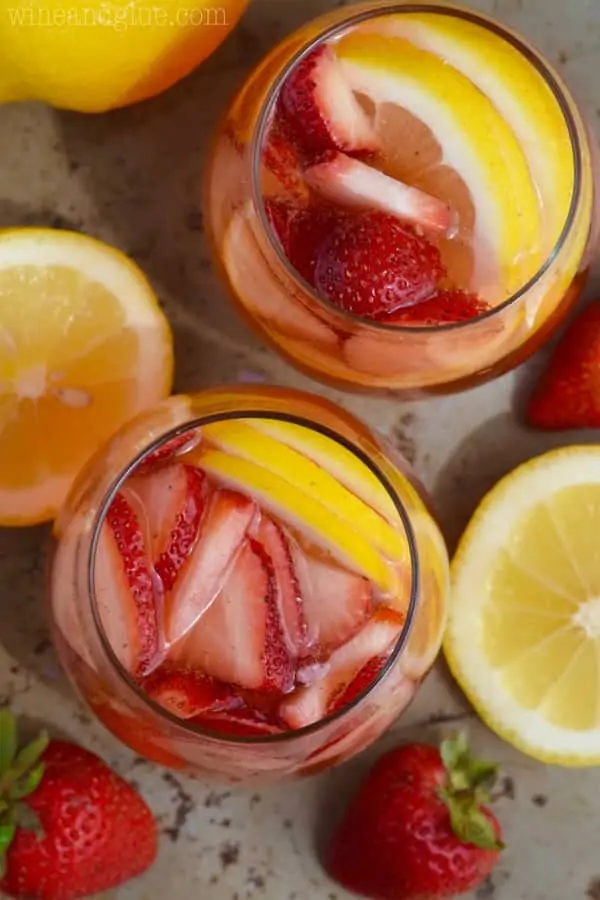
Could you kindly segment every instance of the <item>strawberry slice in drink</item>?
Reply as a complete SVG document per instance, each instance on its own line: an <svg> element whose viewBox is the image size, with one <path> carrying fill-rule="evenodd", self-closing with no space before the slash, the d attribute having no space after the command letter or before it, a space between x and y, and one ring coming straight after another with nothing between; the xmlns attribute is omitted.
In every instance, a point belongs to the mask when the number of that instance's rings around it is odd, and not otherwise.
<svg viewBox="0 0 600 900"><path fill-rule="evenodd" d="M264 513L254 535L271 559L274 572L277 607L286 644L290 653L296 657L301 655L308 649L307 627L303 611L303 600L293 561L291 543L279 525Z"/></svg>
<svg viewBox="0 0 600 900"><path fill-rule="evenodd" d="M96 594L104 628L113 650L123 665L131 672L139 676L145 675L159 662L161 625L162 599L154 579L141 527L134 510L123 494L118 493L110 506L98 545L94 578Z"/></svg>
<svg viewBox="0 0 600 900"><path fill-rule="evenodd" d="M203 713L216 712L233 709L242 705L242 701L230 686L216 681L201 673L181 669L161 668L143 681L142 688L150 698L173 714L183 719L190 719Z"/></svg>
<svg viewBox="0 0 600 900"><path fill-rule="evenodd" d="M178 664L200 670L221 681L251 690L286 692L290 690L294 680L294 664L286 645L277 602L277 587L273 563L262 545L253 539L247 539L219 596L203 614L189 636L173 648L173 655Z"/></svg>
<svg viewBox="0 0 600 900"><path fill-rule="evenodd" d="M193 720L193 724L224 735L229 735L237 737L264 737L282 733L285 729L281 724L277 724L271 721L265 716L256 710L246 708L219 713L199 716Z"/></svg>
<svg viewBox="0 0 600 900"><path fill-rule="evenodd" d="M198 444L200 440L200 429L179 435L163 444L156 450L149 454L137 468L135 472L136 476L146 474L154 471L162 465L173 463L177 456L188 451Z"/></svg>
<svg viewBox="0 0 600 900"><path fill-rule="evenodd" d="M352 211L334 207L327 209L318 207L296 217L291 223L285 248L290 261L303 277L326 299L343 310L364 318L380 318L402 308L425 301L434 294L445 273L439 250L409 225L388 214L375 211Z"/></svg>
<svg viewBox="0 0 600 900"><path fill-rule="evenodd" d="M378 142L371 122L346 81L340 64L332 47L323 45L311 52L301 60L284 83L280 96L277 111L285 120L300 145L309 153L320 153L326 150L335 149L350 151L369 151L377 148Z"/></svg>
<svg viewBox="0 0 600 900"><path fill-rule="evenodd" d="M388 324L422 326L431 326L461 322L476 318L492 308L476 294L467 292L457 289L438 290L431 298L407 308L398 310L390 316L382 316L380 320Z"/></svg>
<svg viewBox="0 0 600 900"><path fill-rule="evenodd" d="M302 161L298 150L283 121L275 117L266 135L264 148L262 154L262 172L261 185L264 196L285 199L293 202L297 205L305 205L309 197L309 193L302 175Z"/></svg>
<svg viewBox="0 0 600 900"><path fill-rule="evenodd" d="M247 531L257 512L257 507L252 501L236 492L224 490L213 492L201 525L200 534L191 553L183 565L175 582L168 601L166 629L168 642L173 643L186 635L213 602L219 593L244 540Z"/></svg>
<svg viewBox="0 0 600 900"><path fill-rule="evenodd" d="M404 617L386 608L381 608L351 640L334 651L329 658L327 671L321 679L306 687L297 688L291 695L283 700L280 709L280 716L291 728L298 729L319 721L332 712L332 708L339 708L337 701L345 692L365 667L373 661L388 657L403 627Z"/></svg>
<svg viewBox="0 0 600 900"><path fill-rule="evenodd" d="M298 547L293 548L294 565L301 591L303 612L310 644L328 652L347 642L365 623L373 611L373 594L370 582L359 575L305 553Z"/></svg>
<svg viewBox="0 0 600 900"><path fill-rule="evenodd" d="M332 154L325 160L307 169L305 173L306 183L323 198L343 205L387 213L401 220L431 231L446 233L452 225L452 215L448 204L418 189L389 176L369 165L338 152Z"/></svg>
<svg viewBox="0 0 600 900"><path fill-rule="evenodd" d="M208 485L204 473L194 467L171 463L147 475L132 478L127 482L124 492L144 526L146 541L153 564L166 592L172 589L178 573L193 548L199 533L200 524L208 496Z"/></svg>

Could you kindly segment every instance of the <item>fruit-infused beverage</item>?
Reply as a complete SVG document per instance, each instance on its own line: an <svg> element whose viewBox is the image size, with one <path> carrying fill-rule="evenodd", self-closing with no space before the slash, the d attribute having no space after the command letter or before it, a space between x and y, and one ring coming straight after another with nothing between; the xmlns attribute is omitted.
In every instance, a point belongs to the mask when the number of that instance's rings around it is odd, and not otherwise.
<svg viewBox="0 0 600 900"><path fill-rule="evenodd" d="M592 152L590 135L568 91L546 61L520 38L480 14L445 6L380 3L341 9L307 25L276 47L250 76L226 114L216 137L207 176L205 206L215 257L239 309L263 337L308 374L346 388L387 391L451 391L508 370L539 347L566 314L580 292L596 246Z"/></svg>
<svg viewBox="0 0 600 900"><path fill-rule="evenodd" d="M440 648L447 594L447 554L421 488L401 457L351 416L326 401L288 390L231 388L172 398L119 433L82 474L58 520L50 588L55 641L64 666L86 701L110 730L140 753L161 763L238 780L308 774L348 758L375 740L407 706Z"/></svg>

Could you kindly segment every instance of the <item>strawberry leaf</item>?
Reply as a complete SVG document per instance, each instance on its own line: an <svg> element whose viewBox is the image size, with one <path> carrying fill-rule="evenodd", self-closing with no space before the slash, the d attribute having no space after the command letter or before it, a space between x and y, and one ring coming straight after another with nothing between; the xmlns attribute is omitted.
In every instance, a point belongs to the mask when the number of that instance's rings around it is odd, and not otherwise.
<svg viewBox="0 0 600 900"><path fill-rule="evenodd" d="M34 833L39 838L43 837L44 833L40 820L36 812L28 804L19 802L12 807L10 811L10 824L13 824L20 828Z"/></svg>
<svg viewBox="0 0 600 900"><path fill-rule="evenodd" d="M492 822L473 802L462 802L453 797L447 801L450 814L452 828L457 837L464 843L471 844L485 850L501 850L504 846L497 838Z"/></svg>
<svg viewBox="0 0 600 900"><path fill-rule="evenodd" d="M2 879L6 872L6 853L13 839L16 832L16 825L8 823L6 824L0 824L0 879Z"/></svg>
<svg viewBox="0 0 600 900"><path fill-rule="evenodd" d="M19 752L16 757L10 771L5 774L3 781L5 787L9 787L19 780L33 767L39 763L39 759L49 745L49 739L46 732L42 732Z"/></svg>
<svg viewBox="0 0 600 900"><path fill-rule="evenodd" d="M0 709L0 779L8 772L12 765L15 755L17 747L17 732L15 719L11 712L7 707Z"/></svg>
<svg viewBox="0 0 600 900"><path fill-rule="evenodd" d="M43 763L39 762L26 772L13 783L9 790L9 797L13 800L20 800L32 794L38 787L42 780L45 768Z"/></svg>

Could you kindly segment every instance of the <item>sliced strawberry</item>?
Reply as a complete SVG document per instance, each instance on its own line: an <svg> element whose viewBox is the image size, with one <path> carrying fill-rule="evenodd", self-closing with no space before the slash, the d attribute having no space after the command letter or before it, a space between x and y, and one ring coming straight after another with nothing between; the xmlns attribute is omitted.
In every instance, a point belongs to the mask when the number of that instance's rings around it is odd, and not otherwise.
<svg viewBox="0 0 600 900"><path fill-rule="evenodd" d="M294 566L290 543L281 528L269 516L263 515L256 531L256 537L272 561L276 587L276 601L285 642L290 654L297 657L303 654L307 648L307 629L303 611L303 601Z"/></svg>
<svg viewBox="0 0 600 900"><path fill-rule="evenodd" d="M331 714L352 702L367 688L373 683L380 674L388 661L389 656L379 656L371 659L362 667L352 681L337 694L333 696L330 700L327 712Z"/></svg>
<svg viewBox="0 0 600 900"><path fill-rule="evenodd" d="M452 218L449 206L440 200L414 187L409 186L356 159L350 157L343 153L335 152L324 161L306 169L305 182L323 198L350 207L356 207L389 214L403 221L420 226L425 229L445 233L451 228Z"/></svg>
<svg viewBox="0 0 600 900"><path fill-rule="evenodd" d="M328 652L345 643L360 630L373 611L373 592L369 581L361 576L330 563L318 559L305 553L301 549L294 547L294 563L300 586L309 642Z"/></svg>
<svg viewBox="0 0 600 900"><path fill-rule="evenodd" d="M171 590L178 570L189 553L198 534L200 522L207 498L208 486L204 473L194 467L177 464L167 464L145 475L129 479L123 492L135 511L144 530L144 535L151 559L162 580L165 590Z"/></svg>
<svg viewBox="0 0 600 900"><path fill-rule="evenodd" d="M191 553L181 569L170 598L167 622L167 637L170 643L177 641L187 633L213 602L221 590L233 562L241 547L247 530L257 512L255 504L247 498L232 491L217 491L212 496L201 526L200 535Z"/></svg>
<svg viewBox="0 0 600 900"><path fill-rule="evenodd" d="M321 680L306 687L297 688L291 695L283 700L280 709L280 716L289 726L295 729L305 727L319 721L331 712L331 706L335 699L342 697L348 687L371 660L388 657L402 629L404 618L388 609L382 609L377 611L365 626L348 642L333 652L328 661L329 669Z"/></svg>
<svg viewBox="0 0 600 900"><path fill-rule="evenodd" d="M339 209L333 212L320 210L297 217L292 226L288 254L290 261L323 297L342 309L364 318L377 318L428 299L435 291L444 271L438 249L407 225L403 225L395 217L379 212L352 212Z"/></svg>
<svg viewBox="0 0 600 900"><path fill-rule="evenodd" d="M188 638L174 649L177 660L187 666L200 669L218 680L250 690L287 692L293 683L294 671L291 658L286 648L277 606L274 567L264 548L256 540L248 539L240 551L233 568L219 596L206 610Z"/></svg>
<svg viewBox="0 0 600 900"><path fill-rule="evenodd" d="M388 316L381 316L380 321L390 324L423 326L455 323L475 318L489 310L490 306L477 295L456 289L438 290L435 295L429 299L399 310Z"/></svg>
<svg viewBox="0 0 600 900"><path fill-rule="evenodd" d="M250 709L240 709L217 714L200 716L194 719L194 723L200 727L226 735L231 735L243 737L258 737L282 733L286 728L271 721L260 712Z"/></svg>
<svg viewBox="0 0 600 900"><path fill-rule="evenodd" d="M323 45L307 55L295 68L282 87L278 111L286 120L301 146L307 151L317 153L330 149L350 151L372 150L377 148L377 139L367 115L357 100L345 79L334 49L327 45Z"/></svg>
<svg viewBox="0 0 600 900"><path fill-rule="evenodd" d="M141 528L135 512L123 494L119 492L112 502L106 518L108 530L103 530L102 547L99 547L96 574L96 590L100 604L109 614L102 619L115 653L120 659L128 658L130 670L141 676L147 674L156 663L159 650L160 627L158 610L159 601ZM107 593L110 589L114 591L114 599L108 600Z"/></svg>
<svg viewBox="0 0 600 900"><path fill-rule="evenodd" d="M175 457L193 448L200 440L200 429L196 430L179 435L161 446L147 457L138 467L135 471L135 476L146 474L153 471L158 467L166 463L171 463Z"/></svg>
<svg viewBox="0 0 600 900"><path fill-rule="evenodd" d="M265 200L265 209L271 225L282 246L284 252L288 253L288 249L292 238L292 230L294 221L298 214L298 210L294 205L284 200L269 198Z"/></svg>
<svg viewBox="0 0 600 900"><path fill-rule="evenodd" d="M188 719L203 713L234 709L242 704L242 700L235 693L230 686L216 681L198 672L183 669L161 668L144 680L141 686L149 697L175 715L183 719Z"/></svg>
<svg viewBox="0 0 600 900"><path fill-rule="evenodd" d="M196 468L187 466L184 469L186 484L186 492L184 504L178 513L169 537L168 543L155 564L156 572L160 578L165 591L172 590L179 572L193 549L200 530L200 525L207 499L207 486L205 474Z"/></svg>
<svg viewBox="0 0 600 900"><path fill-rule="evenodd" d="M275 119L268 131L262 155L263 171L262 186L264 194L284 197L298 204L305 204L308 199L308 191L302 175L302 164L299 152L293 140L281 120Z"/></svg>

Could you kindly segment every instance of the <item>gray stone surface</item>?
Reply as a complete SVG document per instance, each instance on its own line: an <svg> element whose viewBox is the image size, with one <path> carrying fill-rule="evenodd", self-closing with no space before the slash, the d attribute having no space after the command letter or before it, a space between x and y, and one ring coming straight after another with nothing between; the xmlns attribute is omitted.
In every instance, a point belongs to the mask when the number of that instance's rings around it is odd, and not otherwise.
<svg viewBox="0 0 600 900"><path fill-rule="evenodd" d="M297 24L334 4L329 0L255 0L239 29L205 66L163 97L128 111L92 118L56 112L34 104L0 108L0 225L41 224L80 229L121 246L147 270L168 311L177 339L177 389L187 389L234 379L266 379L323 392L384 431L413 462L437 500L449 540L453 543L481 494L514 464L568 439L529 433L518 425L512 411L514 391L538 363L487 386L458 396L415 404L359 398L328 391L299 376L259 344L236 319L211 268L202 231L199 184L209 136L228 96L257 58ZM433 738L456 722L468 727L477 749L500 760L506 771L499 809L509 846L493 879L475 895L478 900L587 900L600 899L600 862L596 824L600 819L600 774L597 770L569 771L537 764L500 742L476 721L440 664L426 682L411 710L371 753L329 774L298 784L257 791L227 791L173 776L141 761L111 738L79 705L58 668L49 640L43 606L43 561L48 531L0 531L0 692L24 718L44 722L98 752L141 789L157 813L163 832L159 862L144 879L109 895L113 900L191 900L342 900L346 895L324 877L317 862L316 842L371 759L384 748L411 737ZM600 126L600 4L595 0L481 0L474 6L494 13L536 41L559 68L588 110L594 126ZM568 440L592 440L596 435L569 435Z"/></svg>

